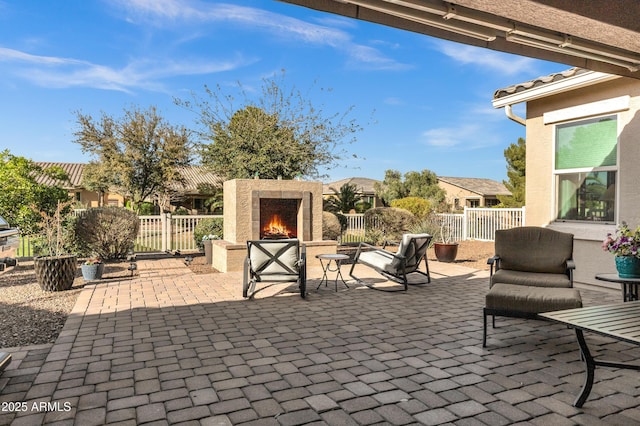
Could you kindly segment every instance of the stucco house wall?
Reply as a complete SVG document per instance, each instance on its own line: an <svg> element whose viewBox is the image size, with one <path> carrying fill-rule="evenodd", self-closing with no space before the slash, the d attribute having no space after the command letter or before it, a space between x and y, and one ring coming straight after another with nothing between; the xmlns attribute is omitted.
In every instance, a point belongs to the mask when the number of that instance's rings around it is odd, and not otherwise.
<svg viewBox="0 0 640 426"><path fill-rule="evenodd" d="M461 209L464 207L471 207L469 200L473 199L478 201L480 206L485 206L485 202L484 197L476 193L440 180L437 184L446 192L446 201L453 209ZM458 204L455 203L456 199L458 200Z"/></svg>
<svg viewBox="0 0 640 426"><path fill-rule="evenodd" d="M615 223L579 222L566 222L556 221L553 166L556 123L544 123L544 113L561 112L565 118L562 123L605 114L618 114L617 174L616 181L617 192L615 222L619 223L623 221L634 227L640 224L640 122L640 81L623 77L527 102L526 131L527 156L526 161L527 178L526 191L527 224L550 227L557 230L574 233L574 256L576 263L575 282L616 287L594 279L595 273L615 272L613 256L601 249L601 243L608 233L615 231ZM628 109L607 111L607 101L628 96ZM598 112L592 115L587 115L591 112Z"/></svg>

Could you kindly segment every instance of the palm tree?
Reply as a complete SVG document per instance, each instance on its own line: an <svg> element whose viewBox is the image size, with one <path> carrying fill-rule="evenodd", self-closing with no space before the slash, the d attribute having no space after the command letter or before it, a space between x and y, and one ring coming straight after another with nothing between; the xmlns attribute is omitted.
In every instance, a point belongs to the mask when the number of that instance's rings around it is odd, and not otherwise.
<svg viewBox="0 0 640 426"><path fill-rule="evenodd" d="M330 189L335 193L326 201L325 210L336 213L340 212L344 213L348 213L356 208L356 205L362 202L363 197L358 192L357 185L346 183L340 187L339 191L332 187Z"/></svg>

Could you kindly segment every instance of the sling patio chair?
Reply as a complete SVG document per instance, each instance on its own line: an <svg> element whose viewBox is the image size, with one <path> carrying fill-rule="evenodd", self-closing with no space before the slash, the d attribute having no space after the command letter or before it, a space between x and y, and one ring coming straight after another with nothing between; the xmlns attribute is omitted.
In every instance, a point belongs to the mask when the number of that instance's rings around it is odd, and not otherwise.
<svg viewBox="0 0 640 426"><path fill-rule="evenodd" d="M384 291L407 291L409 285L420 285L430 283L431 281L426 253L432 239L431 234L403 234L396 253L360 242L349 273L357 282L373 289ZM377 286L364 281L354 275L354 269L357 264L368 266L389 280L404 285L400 287L396 286L388 287ZM408 275L413 273L419 274L426 277L426 281L408 282ZM424 260L426 273L419 269L420 264Z"/></svg>
<svg viewBox="0 0 640 426"><path fill-rule="evenodd" d="M299 287L301 297L306 298L306 249L304 244L301 245L298 239L276 239L274 240L253 240L247 241L247 255L244 266L243 283L243 298L252 298L257 291L256 286L258 282L296 282Z"/></svg>

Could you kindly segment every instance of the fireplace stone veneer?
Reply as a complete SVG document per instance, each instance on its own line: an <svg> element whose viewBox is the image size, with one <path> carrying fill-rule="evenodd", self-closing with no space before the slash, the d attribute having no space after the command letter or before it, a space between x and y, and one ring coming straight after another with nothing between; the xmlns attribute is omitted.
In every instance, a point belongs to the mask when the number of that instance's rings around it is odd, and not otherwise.
<svg viewBox="0 0 640 426"><path fill-rule="evenodd" d="M246 241L260 239L261 235L260 200L295 200L297 208L296 217L296 237L307 246L307 259L315 261L315 254L324 253L336 253L337 241L322 241L322 183L296 180L238 179L225 181L223 185L224 219L224 240L213 242L212 266L222 272L241 270L246 254Z"/></svg>

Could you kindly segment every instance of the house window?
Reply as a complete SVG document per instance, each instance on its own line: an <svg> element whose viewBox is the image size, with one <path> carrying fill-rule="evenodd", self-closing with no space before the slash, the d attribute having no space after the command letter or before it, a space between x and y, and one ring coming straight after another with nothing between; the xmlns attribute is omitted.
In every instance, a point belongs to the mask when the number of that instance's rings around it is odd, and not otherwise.
<svg viewBox="0 0 640 426"><path fill-rule="evenodd" d="M480 206L480 200L478 199L467 199L468 207L473 208L479 208Z"/></svg>
<svg viewBox="0 0 640 426"><path fill-rule="evenodd" d="M615 186L617 167L617 116L605 116L556 126L555 161L556 195L557 219L574 221L604 221L611 222L615 220Z"/></svg>

